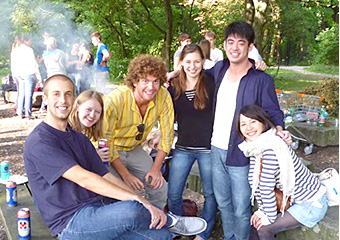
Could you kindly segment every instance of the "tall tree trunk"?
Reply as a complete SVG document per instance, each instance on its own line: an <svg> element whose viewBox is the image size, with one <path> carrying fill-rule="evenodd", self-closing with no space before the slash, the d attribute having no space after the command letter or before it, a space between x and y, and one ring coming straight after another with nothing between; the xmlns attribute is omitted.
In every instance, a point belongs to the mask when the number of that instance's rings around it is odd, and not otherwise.
<svg viewBox="0 0 340 240"><path fill-rule="evenodd" d="M246 18L248 22L250 22L255 32L255 42L256 46L261 54L262 54L263 46L262 47L263 31L264 26L266 23L266 16L269 0L246 0L246 5L245 18Z"/></svg>
<svg viewBox="0 0 340 240"><path fill-rule="evenodd" d="M165 0L163 1L164 5L166 21L166 30L164 42L163 51L163 56L166 64L167 70L168 71L170 71L170 67L171 51L172 31L173 22L173 18L171 6L170 1L172 0Z"/></svg>

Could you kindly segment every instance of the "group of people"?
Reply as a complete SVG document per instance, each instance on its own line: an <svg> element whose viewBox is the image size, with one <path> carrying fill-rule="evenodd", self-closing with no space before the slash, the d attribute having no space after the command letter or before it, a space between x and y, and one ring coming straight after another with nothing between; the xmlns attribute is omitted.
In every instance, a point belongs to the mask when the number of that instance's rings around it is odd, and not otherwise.
<svg viewBox="0 0 340 240"><path fill-rule="evenodd" d="M299 160L289 146L291 139L288 131L284 130L283 114L278 104L273 78L259 69L264 66L247 57L252 48L255 36L254 31L248 23L240 21L228 25L224 33L224 48L227 58L216 63L212 68L204 70L206 56L199 45L188 43L180 51L178 62L179 66L167 77L171 79L169 88L163 86L167 79L166 66L161 58L149 55L136 56L130 63L124 86L120 86L105 96L96 91L90 90L81 93L74 102L74 84L67 76L58 74L47 78L44 89L44 100L48 106L45 121L38 125L26 140L24 154L25 167L36 204L52 234L62 239L171 239L177 235L196 235L195 239L208 239L214 226L217 209L221 211L224 239L274 239L278 232L304 225L312 228L323 217L327 209L327 199L324 188L317 179ZM192 165L197 159L203 186L204 202L202 218L183 218L183 190ZM161 136L154 162L141 146L155 125L159 127ZM168 183L164 179L160 170L173 142L174 120L178 125L178 137L171 163ZM274 186L283 192L285 204L289 196L292 202L287 211L277 213ZM106 137L108 149L96 149L97 141ZM252 214L251 206L255 197L258 204L258 210ZM162 210L167 203L170 213L165 215ZM145 198L138 194L142 189L145 193ZM101 62L108 59L103 55ZM251 232L251 226L257 230ZM102 162L110 163L107 167Z"/></svg>
<svg viewBox="0 0 340 240"><path fill-rule="evenodd" d="M42 45L38 50L37 56L35 56L32 46L32 39L27 35L19 36L15 37L11 53L11 68L12 76L17 86L18 95L16 105L17 114L23 118L36 119L32 114L32 98L35 88L39 88L48 77L58 74L66 75L75 83L75 94L78 95L82 92L91 88L90 86L94 78L96 85L96 90L105 94L105 84L108 82L109 70L106 63L110 59L111 55L106 46L101 40L101 34L95 31L91 36L91 40L94 46L98 47L96 57L94 57L89 46L85 41L81 42L77 41L73 43L71 49L66 52L58 48L56 38L52 37L48 31L44 31L43 36L44 40ZM40 111L46 111L46 105L43 101Z"/></svg>

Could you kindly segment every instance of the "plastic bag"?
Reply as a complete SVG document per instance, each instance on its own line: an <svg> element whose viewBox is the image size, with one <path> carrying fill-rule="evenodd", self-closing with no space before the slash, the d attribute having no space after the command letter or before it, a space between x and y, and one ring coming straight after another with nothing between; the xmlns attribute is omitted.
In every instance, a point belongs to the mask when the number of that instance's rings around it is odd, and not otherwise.
<svg viewBox="0 0 340 240"><path fill-rule="evenodd" d="M338 172L333 168L327 168L320 173L316 175L321 183L325 186L327 190L326 193L329 200L329 206L335 206L339 205L340 201L340 180Z"/></svg>

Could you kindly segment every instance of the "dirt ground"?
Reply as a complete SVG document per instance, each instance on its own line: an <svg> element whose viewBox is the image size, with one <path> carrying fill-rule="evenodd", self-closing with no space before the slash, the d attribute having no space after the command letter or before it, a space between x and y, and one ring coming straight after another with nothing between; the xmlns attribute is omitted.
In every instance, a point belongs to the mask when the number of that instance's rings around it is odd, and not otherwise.
<svg viewBox="0 0 340 240"><path fill-rule="evenodd" d="M33 115L38 117L34 120L22 119L17 116L14 110L14 103L5 104L1 98L0 103L0 162L5 160L10 161L10 170L11 174L16 174L25 175L25 171L23 161L23 151L25 139L34 128L38 124L43 120L45 114L38 113L38 109L33 109ZM303 158L312 162L314 165L315 172L319 172L328 167L336 168L339 172L339 146L319 147L315 146L312 154L306 156L303 152L303 147L300 147L297 151L298 155ZM203 201L203 197L195 192L185 191L185 197L195 199L198 204L200 212ZM222 239L220 226L212 232L213 233L210 239ZM5 231L0 218L0 240L4 240L7 239ZM185 240L190 238L181 238ZM216 226L219 226L218 222Z"/></svg>

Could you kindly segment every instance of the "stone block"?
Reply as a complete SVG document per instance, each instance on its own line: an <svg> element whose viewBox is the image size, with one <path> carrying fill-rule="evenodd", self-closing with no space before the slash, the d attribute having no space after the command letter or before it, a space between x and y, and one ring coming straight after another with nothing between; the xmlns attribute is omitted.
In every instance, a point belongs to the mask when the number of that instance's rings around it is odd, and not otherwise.
<svg viewBox="0 0 340 240"><path fill-rule="evenodd" d="M320 127L303 123L294 123L293 126L288 126L287 129L293 134L298 137L305 139L309 142L321 147L330 146L334 146L339 145L339 127L333 126L335 125L331 125L328 127Z"/></svg>
<svg viewBox="0 0 340 240"><path fill-rule="evenodd" d="M299 240L303 239L314 240L339 240L339 206L328 207L328 210L324 219L320 221L317 225L312 228L302 227L295 229L279 233L276 240Z"/></svg>

